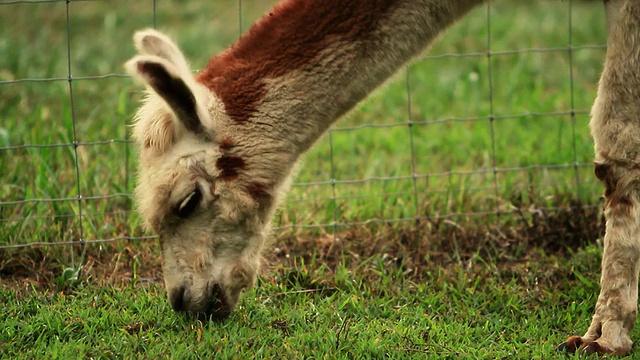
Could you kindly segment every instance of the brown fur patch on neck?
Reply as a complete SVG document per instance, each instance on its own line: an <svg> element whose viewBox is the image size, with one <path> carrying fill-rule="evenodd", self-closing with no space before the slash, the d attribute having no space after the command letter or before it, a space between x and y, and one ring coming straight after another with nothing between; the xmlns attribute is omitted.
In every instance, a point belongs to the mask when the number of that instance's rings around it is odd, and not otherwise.
<svg viewBox="0 0 640 360"><path fill-rule="evenodd" d="M227 115L238 122L244 122L250 119L266 92L265 79L273 79L308 65L325 49L335 41L360 41L374 38L381 19L387 16L399 0L323 0L319 1L297 0L285 0L276 6L253 25L249 31L237 42L224 52L212 58L197 80L209 88L223 101Z"/></svg>

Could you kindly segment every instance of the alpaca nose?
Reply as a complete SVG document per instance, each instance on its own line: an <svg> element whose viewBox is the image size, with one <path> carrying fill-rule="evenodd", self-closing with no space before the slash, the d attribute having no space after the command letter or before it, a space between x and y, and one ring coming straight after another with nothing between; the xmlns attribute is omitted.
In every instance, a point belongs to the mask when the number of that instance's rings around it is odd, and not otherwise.
<svg viewBox="0 0 640 360"><path fill-rule="evenodd" d="M184 286L181 286L176 289L173 289L169 295L169 297L170 303L174 311L178 312L187 310L185 308L185 290L186 290Z"/></svg>
<svg viewBox="0 0 640 360"><path fill-rule="evenodd" d="M192 301L189 290L184 286L173 289L169 295L169 300L174 311L181 312L190 312L195 314L199 319L204 320L210 318L217 320L223 320L229 317L232 311L232 307L229 302L222 287L216 283L210 283L205 290L205 301L196 303Z"/></svg>
<svg viewBox="0 0 640 360"><path fill-rule="evenodd" d="M212 317L217 320L222 320L228 318L232 312L232 308L227 298L223 289L218 283L208 285L209 297L209 308L207 312L206 310L207 315Z"/></svg>

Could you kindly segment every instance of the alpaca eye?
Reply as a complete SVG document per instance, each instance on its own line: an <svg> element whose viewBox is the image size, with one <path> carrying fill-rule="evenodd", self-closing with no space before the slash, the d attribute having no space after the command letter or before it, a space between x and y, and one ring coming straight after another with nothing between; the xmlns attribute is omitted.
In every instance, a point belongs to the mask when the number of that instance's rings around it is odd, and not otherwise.
<svg viewBox="0 0 640 360"><path fill-rule="evenodd" d="M181 218L186 218L194 212L202 197L202 194L199 189L196 189L182 200L178 206L175 211L177 216Z"/></svg>

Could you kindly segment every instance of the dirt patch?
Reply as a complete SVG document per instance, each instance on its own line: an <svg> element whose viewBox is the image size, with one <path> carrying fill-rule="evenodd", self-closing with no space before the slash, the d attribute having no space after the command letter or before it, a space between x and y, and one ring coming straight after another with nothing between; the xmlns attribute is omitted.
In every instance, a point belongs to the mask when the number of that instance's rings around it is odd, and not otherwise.
<svg viewBox="0 0 640 360"><path fill-rule="evenodd" d="M449 219L423 217L410 223L356 226L336 234L312 234L303 232L278 237L265 254L268 265L264 273L276 271L281 280L297 284L302 288L322 291L333 287L310 274L300 271L302 263L326 269L330 274L340 264L350 268L388 267L400 272L410 280L420 281L425 273L437 267L470 262L479 259L499 267L501 272L513 271L514 265L529 262L547 253L566 258L584 246L595 242L603 233L602 211L599 205L586 205L570 201L568 206L550 207L544 208L531 205L517 209L510 214L490 214L483 218L474 218L456 222ZM121 244L81 245L56 246L58 252L75 253L75 259L80 259L84 249L84 260L80 277L97 282L123 286L133 281L148 283L160 282L162 278L159 247L155 241L140 241ZM51 247L30 247L0 251L0 285L12 287L27 284L44 288L55 286L55 280L69 265L69 257L52 256ZM361 264L378 255L378 263Z"/></svg>
<svg viewBox="0 0 640 360"><path fill-rule="evenodd" d="M355 227L337 235L311 236L299 235L282 238L273 252L278 262L292 265L297 259L326 265L334 269L339 262L355 267L362 261L380 253L386 264L404 267L413 276L419 278L422 270L454 263L466 262L478 257L493 264L507 266L515 262L525 262L542 253L563 257L567 257L586 245L594 243L604 233L604 220L599 206L585 206L576 202L566 207L543 208L532 206L517 210L510 214L489 215L486 220L476 219L460 222L444 219L433 220L428 218L418 219L408 226L386 225L374 227Z"/></svg>

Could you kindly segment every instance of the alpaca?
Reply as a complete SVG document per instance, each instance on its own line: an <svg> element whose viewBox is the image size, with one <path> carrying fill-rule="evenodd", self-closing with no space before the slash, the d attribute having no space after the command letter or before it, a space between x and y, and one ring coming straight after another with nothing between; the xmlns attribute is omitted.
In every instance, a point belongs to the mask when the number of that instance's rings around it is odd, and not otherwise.
<svg viewBox="0 0 640 360"><path fill-rule="evenodd" d="M139 54L126 63L127 71L147 86L147 96L135 117L133 136L140 147L139 176L136 191L137 206L147 228L159 234L166 290L173 309L221 319L230 316L243 290L252 287L261 263L261 254L274 212L287 187L297 160L332 124L401 67L426 48L440 33L484 0L333 0L313 1L283 0L254 24L232 47L212 58L194 79L182 52L168 37L154 30L139 31L133 38ZM605 184L605 215L607 219L600 294L591 325L584 336L569 337L558 349L571 352L626 354L633 345L629 335L636 319L640 224L640 124L640 35L640 2L633 0L604 0L608 25L608 50L590 125L595 144L595 175Z"/></svg>

